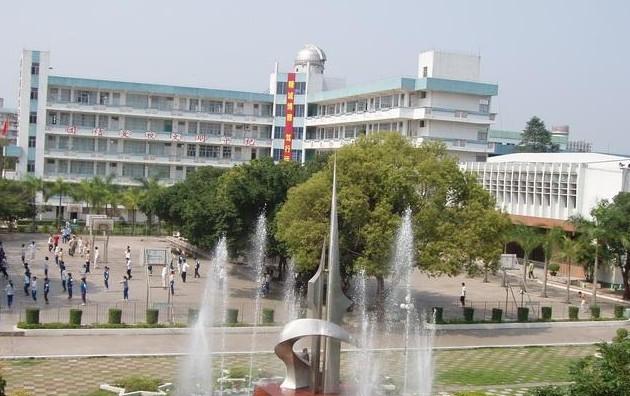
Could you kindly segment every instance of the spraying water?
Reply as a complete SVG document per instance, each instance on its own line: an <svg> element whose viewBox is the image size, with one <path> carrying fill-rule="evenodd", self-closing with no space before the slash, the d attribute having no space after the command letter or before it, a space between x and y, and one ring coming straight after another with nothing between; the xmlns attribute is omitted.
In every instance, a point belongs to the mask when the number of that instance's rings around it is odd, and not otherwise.
<svg viewBox="0 0 630 396"><path fill-rule="evenodd" d="M291 259L288 264L287 269L286 279L284 285L283 294L287 309L287 321L291 321L298 318L298 309L301 305L301 300L299 296L301 295L300 291L296 289L296 281L295 262Z"/></svg>
<svg viewBox="0 0 630 396"><path fill-rule="evenodd" d="M363 269L359 274L354 292L355 296L355 303L358 309L360 322L359 349L359 357L353 361L354 372L357 373L356 379L357 385L357 396L372 396L381 385L380 370L380 363L377 359L374 349L374 343L376 324L376 319L375 315L371 315L368 310L367 283L367 277Z"/></svg>
<svg viewBox="0 0 630 396"><path fill-rule="evenodd" d="M266 245L267 235L266 218L263 212L258 217L252 244L252 261L255 266L256 293L255 300L255 313L252 333L251 352L250 356L248 388L253 390L252 383L253 379L254 357L256 349L258 323L261 313L263 293L263 289L265 285L264 263L266 255Z"/></svg>
<svg viewBox="0 0 630 396"><path fill-rule="evenodd" d="M222 237L217 246L208 273L199 311L198 317L192 329L189 352L186 359L182 365L177 388L177 396L214 396L213 359L212 353L218 350L217 339L208 336L208 327L214 326L217 318L223 318L227 293L227 271L226 267L228 258L226 240Z"/></svg>
<svg viewBox="0 0 630 396"><path fill-rule="evenodd" d="M404 214L401 225L396 236L393 260L391 281L387 293L385 315L387 331L392 331L403 325L404 348L403 359L404 361L401 395L431 395L433 374L432 367L432 352L433 332L424 326L425 321L419 314L412 294L411 275L415 262L414 241L411 210L407 209Z"/></svg>

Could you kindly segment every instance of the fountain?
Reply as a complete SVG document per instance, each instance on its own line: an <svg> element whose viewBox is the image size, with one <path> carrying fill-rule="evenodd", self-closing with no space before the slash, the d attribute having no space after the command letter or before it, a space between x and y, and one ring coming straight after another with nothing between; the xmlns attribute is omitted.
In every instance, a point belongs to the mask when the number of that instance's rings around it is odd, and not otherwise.
<svg viewBox="0 0 630 396"><path fill-rule="evenodd" d="M208 336L208 326L215 326L218 318L224 319L225 303L227 296L228 284L226 267L228 260L227 246L225 238L221 238L215 250L207 276L205 286L197 319L192 329L190 346L188 355L181 368L176 393L180 396L212 396L215 382L213 377L212 362L213 358L212 353L218 351L217 338ZM224 335L220 343L224 344Z"/></svg>
<svg viewBox="0 0 630 396"><path fill-rule="evenodd" d="M256 348L258 323L261 315L261 309L263 294L263 289L265 281L265 265L267 234L266 218L263 212L258 216L252 246L252 252L251 261L255 266L255 284L256 288L255 295L255 313L252 333L251 350L249 366L249 379L248 388L251 388L253 375L254 363L254 359Z"/></svg>
<svg viewBox="0 0 630 396"><path fill-rule="evenodd" d="M298 318L299 307L301 307L301 290L297 290L295 266L295 261L290 260L287 267L287 272L284 284L283 291L284 300L287 310L286 314L287 322Z"/></svg>
<svg viewBox="0 0 630 396"><path fill-rule="evenodd" d="M359 311L359 323L360 327L359 336L359 358L355 359L352 365L354 371L357 375L355 376L357 396L371 396L375 394L375 390L381 386L381 380L380 376L381 364L378 360L374 349L375 345L374 342L376 327L376 315L371 315L368 310L367 277L364 270L360 270L355 287L355 305Z"/></svg>

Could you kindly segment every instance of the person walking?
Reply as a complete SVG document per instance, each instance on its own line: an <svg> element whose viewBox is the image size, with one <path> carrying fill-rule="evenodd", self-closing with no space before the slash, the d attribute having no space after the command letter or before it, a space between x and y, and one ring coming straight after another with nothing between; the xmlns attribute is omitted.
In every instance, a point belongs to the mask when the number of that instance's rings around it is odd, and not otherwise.
<svg viewBox="0 0 630 396"><path fill-rule="evenodd" d="M106 291L109 291L109 286L110 270L108 266L105 266L104 269L103 276L104 280L104 284Z"/></svg>
<svg viewBox="0 0 630 396"><path fill-rule="evenodd" d="M33 276L31 284L31 296L33 300L33 301L37 301L37 277Z"/></svg>
<svg viewBox="0 0 630 396"><path fill-rule="evenodd" d="M72 299L73 293L73 281L72 274L70 273L67 274L67 279L66 284L68 295L68 299Z"/></svg>
<svg viewBox="0 0 630 396"><path fill-rule="evenodd" d="M464 282L462 282L460 297L461 306L463 307L465 306L466 292L466 287Z"/></svg>
<svg viewBox="0 0 630 396"><path fill-rule="evenodd" d="M530 261L528 267L528 277L529 279L533 279L535 278L534 273L534 263Z"/></svg>
<svg viewBox="0 0 630 396"><path fill-rule="evenodd" d="M53 236L50 232L48 239L48 251L51 252L52 252L54 246L53 245Z"/></svg>
<svg viewBox="0 0 630 396"><path fill-rule="evenodd" d="M23 264L25 263L26 251L26 249L25 244L22 244L21 247L21 260Z"/></svg>
<svg viewBox="0 0 630 396"><path fill-rule="evenodd" d="M80 305L86 305L87 287L86 277L82 277L81 280L80 288L81 294L82 304Z"/></svg>
<svg viewBox="0 0 630 396"><path fill-rule="evenodd" d="M45 256L44 263L44 273L45 277L48 277L49 264L49 260L48 256Z"/></svg>
<svg viewBox="0 0 630 396"><path fill-rule="evenodd" d="M129 297L129 285L127 276L123 276L123 280L119 283L123 284L123 299L124 301L128 301Z"/></svg>
<svg viewBox="0 0 630 396"><path fill-rule="evenodd" d="M168 271L168 267L165 265L162 269L161 276L163 290L164 288L166 291L167 285L167 279Z"/></svg>
<svg viewBox="0 0 630 396"><path fill-rule="evenodd" d="M46 276L44 279L43 292L44 294L45 304L49 304L48 293L49 295L50 287L50 282L48 277Z"/></svg>
<svg viewBox="0 0 630 396"><path fill-rule="evenodd" d="M199 272L200 266L200 262L198 258L196 257L194 258L195 262L194 273L194 278L200 278L200 274Z"/></svg>
<svg viewBox="0 0 630 396"><path fill-rule="evenodd" d="M99 256L100 257L99 251L97 246L95 246L94 249L94 268L97 269L98 267ZM88 263L88 267L89 269L89 265Z"/></svg>
<svg viewBox="0 0 630 396"><path fill-rule="evenodd" d="M586 313L588 312L588 308L586 298L584 294L580 291L579 290L578 295L580 299L580 308L581 312Z"/></svg>
<svg viewBox="0 0 630 396"><path fill-rule="evenodd" d="M58 233L57 231L53 237L53 248L56 249L59 245L59 241L60 237L59 232Z"/></svg>
<svg viewBox="0 0 630 396"><path fill-rule="evenodd" d="M84 246L82 237L79 237L77 242L77 246L79 250L79 253L80 257L84 257Z"/></svg>
<svg viewBox="0 0 630 396"><path fill-rule="evenodd" d="M89 273L90 271L90 257L88 256L86 256L85 264L84 265L86 273Z"/></svg>
<svg viewBox="0 0 630 396"><path fill-rule="evenodd" d="M126 269L128 279L130 280L132 277L131 272L132 270L130 258L127 258L126 261L126 265L127 271Z"/></svg>
<svg viewBox="0 0 630 396"><path fill-rule="evenodd" d="M7 299L7 305L10 310L12 305L15 291L15 289L12 281L10 279L5 287L5 291Z"/></svg>
<svg viewBox="0 0 630 396"><path fill-rule="evenodd" d="M26 296L29 296L29 291L31 280L30 276L30 272L28 269L25 271L24 278L24 292Z"/></svg>
<svg viewBox="0 0 630 396"><path fill-rule="evenodd" d="M29 246L30 261L33 262L35 259L36 250L36 246L35 241L32 241L30 245Z"/></svg>
<svg viewBox="0 0 630 396"><path fill-rule="evenodd" d="M174 294L175 276L175 271L171 271L170 275L169 276L169 283L171 295L172 297Z"/></svg>
<svg viewBox="0 0 630 396"><path fill-rule="evenodd" d="M64 293L67 292L67 275L65 269L65 267L61 272L61 278L62 286Z"/></svg>
<svg viewBox="0 0 630 396"><path fill-rule="evenodd" d="M187 272L189 267L189 265L185 259L182 265L181 278L183 283L186 283Z"/></svg>

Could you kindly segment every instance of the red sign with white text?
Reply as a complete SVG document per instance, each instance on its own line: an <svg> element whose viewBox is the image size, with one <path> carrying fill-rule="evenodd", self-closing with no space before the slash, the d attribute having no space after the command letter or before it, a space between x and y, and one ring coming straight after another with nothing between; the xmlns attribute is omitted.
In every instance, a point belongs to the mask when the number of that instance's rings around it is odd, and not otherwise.
<svg viewBox="0 0 630 396"><path fill-rule="evenodd" d="M283 160L288 161L292 160L292 151L293 129L294 107L295 85L295 73L288 73L286 100L286 115L285 119L284 142Z"/></svg>

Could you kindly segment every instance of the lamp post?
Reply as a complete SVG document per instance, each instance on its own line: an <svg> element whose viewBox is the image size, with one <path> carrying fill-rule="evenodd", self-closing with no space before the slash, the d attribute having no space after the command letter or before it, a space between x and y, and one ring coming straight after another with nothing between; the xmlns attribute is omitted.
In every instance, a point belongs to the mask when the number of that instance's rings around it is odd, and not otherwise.
<svg viewBox="0 0 630 396"><path fill-rule="evenodd" d="M598 246L599 248L598 243L597 237L594 241L595 245L595 256L594 263L593 276L592 303L594 305L596 305L597 294L598 276Z"/></svg>

